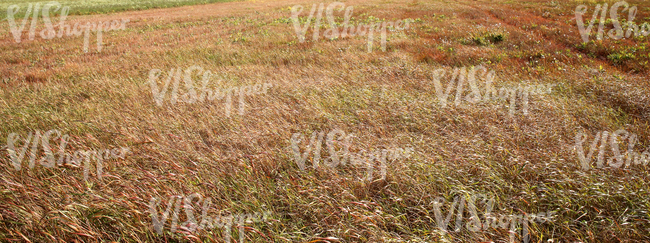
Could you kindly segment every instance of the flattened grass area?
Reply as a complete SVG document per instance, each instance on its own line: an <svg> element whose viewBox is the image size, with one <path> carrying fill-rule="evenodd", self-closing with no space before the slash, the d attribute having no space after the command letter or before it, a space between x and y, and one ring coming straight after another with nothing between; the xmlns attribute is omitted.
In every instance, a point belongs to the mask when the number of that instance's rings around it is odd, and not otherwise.
<svg viewBox="0 0 650 243"><path fill-rule="evenodd" d="M331 236L345 242L509 242L509 230L491 227L474 232L465 228L472 214L465 208L461 230L444 233L437 226L434 202L439 196L447 199L440 216L446 217L455 196L488 195L495 200L493 215L556 212L550 222L530 224L531 242L646 242L650 233L650 165L634 165L624 168L595 168L595 151L591 170L583 171L573 148L578 132L589 134L585 148L598 132L624 129L637 135L636 151L641 152L650 147L650 85L648 37L582 43L573 15L577 4L589 4L589 20L596 3L577 1L475 1L351 0L344 3L354 7L353 23L411 19L410 29L388 31L386 52L381 51L376 32L373 52L368 53L366 36L312 40L312 27L306 32L307 42L299 43L292 21L290 7L301 3L304 17L316 1L248 1L71 17L72 22L130 18L125 30L104 32L102 52L95 51L95 34L90 35L90 53L83 53L83 36L28 40L26 29L21 43L15 43L6 21L0 22L0 139L17 132L24 139L30 132L57 129L71 137L67 151L128 147L133 152L123 159L104 160L102 179L96 177L94 163L86 182L82 167L66 166L25 168L15 171L3 141L0 145L0 241L65 242L223 242L225 232L218 228L171 233L169 218L161 235L154 230L149 207L152 197L162 201L157 212L164 211L170 196L198 193L214 203L207 214L212 217L226 211L239 214L271 211L271 220L245 225L245 242L323 242ZM352 166L300 170L291 149L291 134L304 133L307 141L314 130L328 132L336 128L354 135L350 149L354 153L375 148L414 148L411 158L389 161L385 179L362 180L366 171ZM150 69L187 68L196 64L216 75L210 88L224 88L269 82L274 85L267 94L246 97L245 115L239 115L237 101L229 118L222 102L181 103L156 106L148 79ZM509 102L501 100L440 106L431 75L435 70L482 65L496 73L494 87L514 87L521 84L555 85L549 94L531 96L527 117L518 108L514 117L508 117ZM650 17L650 2L627 1L638 7L637 24ZM202 205L193 200L195 217L200 220ZM623 50L629 58L607 58ZM457 216L453 214L448 228L455 228ZM179 223L188 219L181 209ZM450 75L440 81L447 88ZM233 227L232 237L238 238L239 230ZM485 211L485 205L479 202L477 211ZM609 147L603 157L613 157ZM323 144L323 158L329 154ZM38 159L45 153L39 148Z"/></svg>
<svg viewBox="0 0 650 243"><path fill-rule="evenodd" d="M62 7L70 7L69 15L80 15L99 14L119 12L160 8L166 8L190 5L195 5L211 3L237 1L239 0L59 0L54 2L60 3ZM13 16L18 17L24 17L26 10L30 3L34 5L39 2L41 6L54 1L32 0L23 0L19 1L13 0L2 0L0 3L0 18L5 19L7 16L7 9L12 5L17 5L20 7L20 11ZM54 15L59 15L59 12L51 14Z"/></svg>

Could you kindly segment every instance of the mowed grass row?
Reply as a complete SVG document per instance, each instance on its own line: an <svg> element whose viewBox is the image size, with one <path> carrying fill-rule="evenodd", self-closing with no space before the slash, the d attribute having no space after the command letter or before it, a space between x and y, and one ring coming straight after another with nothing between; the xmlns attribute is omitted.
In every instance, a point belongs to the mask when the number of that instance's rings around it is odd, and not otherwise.
<svg viewBox="0 0 650 243"><path fill-rule="evenodd" d="M271 211L271 221L246 226L246 242L307 242L335 238L343 242L445 242L509 241L509 231L495 227L471 233L467 228L445 234L437 228L434 200L443 196L450 205L456 195L487 194L495 199L495 215L558 211L549 223L530 225L531 242L554 241L614 242L648 240L648 166L637 165L624 169L605 168L582 171L573 148L577 132L583 131L592 137L596 132L623 129L638 135L641 151L650 146L647 67L638 64L647 53L642 47L648 39L591 42L609 52L622 48L637 48L637 58L622 64L607 59L605 53L581 48L576 26L570 21L577 2L551 4L544 1L450 1L347 1L346 6L354 6L354 23L412 18L409 30L388 32L387 52L382 52L376 38L373 52L367 53L367 37L356 37L312 40L310 27L305 44L298 41L290 18L292 2L270 1L229 4L226 12L220 4L178 9L177 15L167 16L153 10L113 16L132 18L126 30L105 32L103 52L82 52L83 37L14 42L5 21L0 26L0 72L4 81L0 85L0 139L17 132L23 138L32 131L58 129L72 137L69 151L127 147L133 152L125 158L104 161L104 177L84 180L83 168L68 166L14 170L4 147L0 147L1 161L0 238L4 240L59 241L224 241L224 232L218 229L171 233L169 218L162 235L155 232L148 206L152 197L161 200L160 213L171 196L198 193L214 202L207 215L215 216L222 212L247 213ZM368 148L412 147L416 153L409 159L389 161L386 179L362 180L366 172L353 166L300 170L291 151L291 134L337 130L355 135L350 149L355 153ZM482 65L496 72L495 87L513 87L524 83L556 85L550 94L530 98L529 115L508 116L508 102L496 100L461 106L440 106L431 75L436 69ZM150 69L187 68L196 64L218 75L212 89L270 82L275 86L266 94L246 98L246 114L226 116L223 102L178 103L156 106L148 80ZM305 13L316 2L304 1ZM199 217L201 205L195 205L194 217ZM466 224L471 213L465 211L462 225ZM635 1L641 10L649 4ZM94 16L75 17L84 22ZM450 228L455 228L455 216L451 217ZM449 212L448 203L443 209L444 218ZM447 88L449 77L440 81ZM181 212L180 223L188 218Z"/></svg>

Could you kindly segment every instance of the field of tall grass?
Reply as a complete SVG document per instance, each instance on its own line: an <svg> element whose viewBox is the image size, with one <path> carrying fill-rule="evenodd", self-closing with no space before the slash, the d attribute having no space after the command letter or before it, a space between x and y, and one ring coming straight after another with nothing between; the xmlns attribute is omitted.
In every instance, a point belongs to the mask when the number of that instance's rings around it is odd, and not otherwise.
<svg viewBox="0 0 650 243"><path fill-rule="evenodd" d="M44 23L39 19L33 39L29 38L31 21L26 23L18 43L6 15L0 24L0 183L0 241L47 242L395 242L650 242L650 167L643 152L650 150L650 53L648 36L641 35L614 39L606 37L615 21L604 18L605 37L598 41L599 17L584 43L576 21L576 7L587 6L583 19L588 25L597 4L613 5L617 1L467 0L348 0L340 3L351 8L348 24L359 27L402 22L402 30L394 26L375 32L371 48L368 44L369 34L352 36L332 35L333 26L342 31L346 12L335 7L333 23L326 18L326 8L335 1L293 0L258 0L197 4L205 1L59 1L72 9L68 25L128 20L123 27L103 32L100 51L98 34L90 31L88 52L84 52L84 35L65 35L49 39L40 36ZM635 23L650 22L650 2L629 0L629 6L636 6ZM513 224L517 215L534 215L547 219ZM324 9L320 28L314 28L320 3ZM627 19L627 11L619 9L621 22ZM2 14L12 2L1 1ZM304 27L304 42L298 39ZM488 223L492 214L498 223ZM314 5L316 14L308 17Z"/></svg>

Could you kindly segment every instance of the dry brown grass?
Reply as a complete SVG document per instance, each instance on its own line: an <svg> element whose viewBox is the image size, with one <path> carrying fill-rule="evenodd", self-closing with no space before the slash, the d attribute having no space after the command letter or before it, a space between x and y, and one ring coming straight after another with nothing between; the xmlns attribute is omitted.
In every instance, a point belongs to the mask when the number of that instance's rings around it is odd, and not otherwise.
<svg viewBox="0 0 650 243"><path fill-rule="evenodd" d="M1 148L0 240L70 242L123 241L133 242L222 241L221 230L171 234L157 235L153 229L148 206L152 196L167 202L170 196L198 193L213 200L212 216L221 211L246 213L270 210L275 219L247 230L247 242L315 242L324 237L335 237L344 242L451 242L508 241L508 231L494 229L478 232L461 231L442 236L437 230L432 203L439 195L450 199L457 194L485 193L496 197L498 214L559 211L552 222L530 227L533 243L553 239L557 242L640 242L650 240L648 166L582 171L572 148L576 132L613 131L622 128L639 135L638 151L650 147L648 62L648 39L594 42L581 49L573 12L579 2L517 1L347 1L345 6L354 6L354 17L364 14L387 19L419 19L409 30L390 33L387 51L366 52L365 37L299 42L289 19L290 7L298 3L309 9L314 0L236 2L112 14L74 17L71 22L131 18L126 30L105 32L103 52L96 53L92 37L90 53L82 53L83 38L75 37L14 43L5 20L0 25L0 113L4 120L0 129L0 137L5 138L12 132L26 136L30 131L58 129L72 137L72 150L129 146L133 152L125 159L104 161L104 176L84 182L82 169L57 167L13 170L5 146ZM348 168L300 171L289 148L291 134L331 130L337 128L356 135L352 150L382 147L414 147L416 156L389 164L387 180L360 181L363 172ZM226 87L269 82L275 85L267 94L248 98L246 115L226 117L222 105L206 103L156 106L147 79L150 69L186 68L195 64L224 76ZM560 84L548 95L531 98L530 115L509 118L505 101L491 101L463 107L439 107L431 79L433 70L482 64L497 73L496 87L513 86L526 79L535 84ZM609 53L636 47L638 59L615 64L606 58ZM479 46L470 38L491 33L504 33L504 41ZM650 4L642 1L627 1L639 7L638 22L650 15Z"/></svg>

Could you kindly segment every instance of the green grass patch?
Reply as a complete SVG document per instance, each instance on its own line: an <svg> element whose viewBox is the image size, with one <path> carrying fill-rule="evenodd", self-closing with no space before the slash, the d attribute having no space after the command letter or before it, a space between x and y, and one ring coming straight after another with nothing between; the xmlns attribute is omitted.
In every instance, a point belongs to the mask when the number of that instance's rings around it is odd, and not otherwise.
<svg viewBox="0 0 650 243"><path fill-rule="evenodd" d="M70 11L69 15L85 15L111 13L126 11L143 10L157 8L166 8L190 5L195 5L222 2L230 2L235 0L59 0L58 2L64 7L70 7ZM7 14L7 10L12 5L17 5L21 8L13 17L24 17L25 14L30 3L34 5L40 3L41 8L51 1L35 0L22 0L18 1L14 0L8 1L4 0L0 0L0 19L6 20ZM58 16L61 10L50 14L50 16ZM39 18L42 18L41 13L39 13Z"/></svg>

